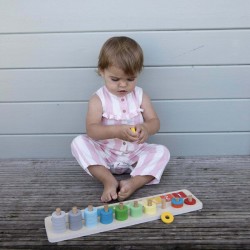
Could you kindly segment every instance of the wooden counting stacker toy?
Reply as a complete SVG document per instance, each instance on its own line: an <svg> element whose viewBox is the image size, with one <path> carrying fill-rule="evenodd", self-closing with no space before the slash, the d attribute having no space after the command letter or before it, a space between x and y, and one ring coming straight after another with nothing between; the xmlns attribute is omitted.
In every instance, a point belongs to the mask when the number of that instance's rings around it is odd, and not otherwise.
<svg viewBox="0 0 250 250"><path fill-rule="evenodd" d="M86 209L81 210L74 206L67 214L58 207L52 214L52 215L45 218L45 226L47 235L49 242L57 242L107 231L155 220L160 219L165 223L170 223L174 221L174 216L202 209L202 202L189 191L185 189L143 198L126 201L109 205L105 204L104 206L94 207L90 204Z"/></svg>

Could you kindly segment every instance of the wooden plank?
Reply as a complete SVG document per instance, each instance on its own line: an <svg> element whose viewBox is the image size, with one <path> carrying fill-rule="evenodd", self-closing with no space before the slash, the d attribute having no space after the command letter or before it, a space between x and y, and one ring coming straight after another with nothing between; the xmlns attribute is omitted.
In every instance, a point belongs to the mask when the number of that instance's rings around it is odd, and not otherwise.
<svg viewBox="0 0 250 250"><path fill-rule="evenodd" d="M161 127L160 132L232 132L249 131L250 127L250 100L246 99L234 100L192 100L170 101L154 101L153 103L161 121ZM0 128L1 134L32 134L36 133L40 134L55 133L81 133L85 131L85 119L87 103L83 102L65 103L67 102L53 102L49 103L4 103L0 104L0 109L1 119Z"/></svg>
<svg viewBox="0 0 250 250"><path fill-rule="evenodd" d="M9 135L0 135L1 140L0 141L0 158L59 158L57 157L67 158L72 157L70 146L73 139L77 135L28 135L24 136L20 135L13 136Z"/></svg>
<svg viewBox="0 0 250 250"><path fill-rule="evenodd" d="M50 214L58 206L67 211L74 205L84 209L90 202L96 206L102 205L99 198L103 187L86 174L82 170L74 160L57 159L17 160L0 160L0 181L1 185L0 194L2 208L0 214L2 219L0 223L0 246L5 249L32 249L36 248L43 249L72 249L81 248L102 249L119 248L144 249L149 247L153 249L171 249L175 248L196 249L218 249L222 248L229 249L247 249L250 243L250 233L248 219L250 215L249 208L249 199L245 198L250 186L249 182L250 174L250 156L237 156L225 157L220 156L216 157L187 157L171 158L159 185L145 186L130 197L134 199L184 188L190 189L205 205L200 212L194 212L184 215L177 216L172 224L166 225L159 220L95 235L63 242L59 244L50 244L47 240L43 218ZM117 176L118 179L123 179L129 176Z"/></svg>
<svg viewBox="0 0 250 250"><path fill-rule="evenodd" d="M157 112L159 115L161 123L161 127L160 132L212 132L249 131L250 121L250 100L247 99L243 100L238 99L234 100L192 100L188 101L184 100L176 101L157 101L153 103Z"/></svg>
<svg viewBox="0 0 250 250"><path fill-rule="evenodd" d="M99 51L104 42L111 36L127 35L133 38L139 42L144 50L145 58L145 66L193 65L229 65L250 64L250 54L245 52L250 50L250 30L224 30L222 31L198 31L194 32L190 31L170 32L161 31L145 32L131 32L123 33L119 32L115 33L110 32L94 33L70 33L64 34L60 33L52 34L26 34L0 35L0 58L4 58L0 63L0 68L31 68L86 67L96 67Z"/></svg>
<svg viewBox="0 0 250 250"><path fill-rule="evenodd" d="M250 76L250 71L248 66L219 66L221 67L213 66L193 66L191 67L172 67L146 68L139 78L138 85L140 86L150 95L151 99L165 99L169 100L190 99L211 99L218 98L216 99L233 98L250 98L250 85L248 80Z"/></svg>
<svg viewBox="0 0 250 250"><path fill-rule="evenodd" d="M188 156L225 155L250 155L250 132L242 132L240 133L178 133L162 134L158 134L150 138L148 142L161 144L165 145L169 148L171 155L176 156Z"/></svg>
<svg viewBox="0 0 250 250"><path fill-rule="evenodd" d="M0 102L16 102L39 101L79 101L88 100L92 94L100 87L102 86L101 79L97 74L95 69L62 69L30 70L0 70Z"/></svg>
<svg viewBox="0 0 250 250"><path fill-rule="evenodd" d="M250 132L241 132L239 133L176 133L165 134L163 133L152 136L149 140L150 143L156 143L166 145L169 149L172 156L191 156L214 155L250 155ZM0 135L0 159L9 158L72 158L70 146L72 139L78 135Z"/></svg>
<svg viewBox="0 0 250 250"><path fill-rule="evenodd" d="M27 0L17 1L19 0L0 0L0 17L1 21L0 30L1 33L40 32L72 32L113 30L164 30L193 29L212 29L235 28L248 28L250 20L249 15L250 5L248 1L242 0L235 1L221 0L206 0L201 2L198 0L191 0L187 3L185 0L175 1L170 1L158 0L156 4L154 0L137 0L136 2L131 0L123 1L108 0L106 5L101 6L98 0L85 1L75 0L73 4L70 0L54 0L53 2L46 0L37 3ZM150 21L147 20L150 16Z"/></svg>
<svg viewBox="0 0 250 250"><path fill-rule="evenodd" d="M240 98L250 98L250 86L249 82L250 76L250 66L238 66L204 67L200 67L146 67L138 79L138 86L141 86L145 92L149 93L152 99L166 99L170 100L177 99L185 99ZM102 79L96 74L95 69L85 69L45 69L23 70L0 70L0 102L62 101L86 101L102 84Z"/></svg>

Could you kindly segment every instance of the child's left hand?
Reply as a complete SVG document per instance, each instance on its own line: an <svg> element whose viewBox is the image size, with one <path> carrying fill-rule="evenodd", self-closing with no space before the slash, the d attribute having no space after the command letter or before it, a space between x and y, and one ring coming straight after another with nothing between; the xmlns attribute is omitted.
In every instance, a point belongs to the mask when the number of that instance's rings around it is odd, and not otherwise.
<svg viewBox="0 0 250 250"><path fill-rule="evenodd" d="M146 128L147 127L145 127L141 124L136 125L136 129L135 127L137 134L138 132L138 138L137 143L140 144L144 143L148 138L149 136L149 134Z"/></svg>

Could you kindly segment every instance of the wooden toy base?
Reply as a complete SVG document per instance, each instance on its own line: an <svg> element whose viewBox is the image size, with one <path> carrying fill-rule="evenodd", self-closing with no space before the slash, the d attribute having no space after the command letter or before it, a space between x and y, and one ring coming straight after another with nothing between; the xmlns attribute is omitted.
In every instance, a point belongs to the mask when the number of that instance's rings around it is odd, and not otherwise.
<svg viewBox="0 0 250 250"><path fill-rule="evenodd" d="M68 220L66 217L67 225L67 230L62 233L55 233L52 227L51 216L45 217L45 226L48 239L50 243L58 242L75 238L89 235L111 230L151 221L161 218L161 214L165 212L171 212L174 216L202 209L203 206L201 201L196 198L190 191L184 189L172 192L159 194L154 196L146 197L140 199L136 199L122 202L125 205L131 205L134 201L138 201L139 204L145 205L148 199L152 199L155 204L156 202L156 213L152 215L144 213L141 217L133 217L129 216L127 220L123 221L118 221L114 218L112 224L103 224L98 221L97 226L90 228L86 227L83 220L83 226L80 230L76 231L71 231L68 224ZM177 197L186 199L190 194L195 200L195 204L188 205L184 202L183 206L180 208L175 208L171 205L171 201L167 200L172 197ZM162 209L161 198L162 196L166 197L166 208ZM110 204L110 207L114 207L120 203ZM103 205L96 208L99 209L103 208Z"/></svg>

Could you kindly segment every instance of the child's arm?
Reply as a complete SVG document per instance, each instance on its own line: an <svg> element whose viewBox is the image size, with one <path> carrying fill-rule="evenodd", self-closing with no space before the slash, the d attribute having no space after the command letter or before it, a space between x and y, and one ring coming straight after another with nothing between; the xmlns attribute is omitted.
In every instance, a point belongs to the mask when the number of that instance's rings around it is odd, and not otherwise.
<svg viewBox="0 0 250 250"><path fill-rule="evenodd" d="M103 111L101 102L100 98L96 95L95 95L91 97L91 98L88 105L88 108L86 120L86 131L88 136L95 140L101 140L108 139L117 138L128 141L135 141L138 139L136 135L130 130L130 126L128 125L102 125L101 120L102 122L102 115Z"/></svg>
<svg viewBox="0 0 250 250"><path fill-rule="evenodd" d="M144 93L143 94L142 104L141 106L144 111L142 114L144 119L144 123L136 125L136 131L138 132L139 136L138 143L142 143L146 141L150 135L152 135L158 132L160 128L160 121L154 109L150 99L148 95Z"/></svg>

